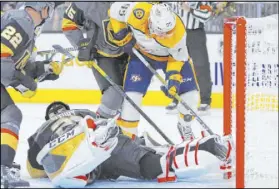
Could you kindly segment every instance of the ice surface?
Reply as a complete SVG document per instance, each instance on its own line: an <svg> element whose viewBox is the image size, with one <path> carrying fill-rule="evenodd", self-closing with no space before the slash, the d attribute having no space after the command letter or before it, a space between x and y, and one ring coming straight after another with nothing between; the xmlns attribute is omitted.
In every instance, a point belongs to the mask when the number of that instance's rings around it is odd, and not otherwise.
<svg viewBox="0 0 279 189"><path fill-rule="evenodd" d="M253 116L256 118L260 116L262 117L261 122L251 121L249 125L253 128L248 132L252 132L251 136L253 139L254 145L252 145L252 158L248 156L247 161L251 159L250 168L248 171L250 176L254 187L274 187L278 188L278 117L277 113L270 114L266 115L262 113ZM230 180L223 180L218 173L201 169L191 170L178 173L178 181L174 183L157 183L157 181L145 181L121 177L116 182L110 181L97 181L88 188L111 188L115 187L120 188L146 187L153 188L187 188L200 187L205 188L212 187L233 188L235 183L234 179ZM20 132L18 151L15 160L16 162L21 164L22 169L21 173L23 178L30 181L32 187L39 187L52 188L52 186L48 179L31 179L26 169L26 160L28 144L27 143L27 138L44 122L44 115L47 104L25 104L17 104L23 113L23 120ZM173 142L180 143L180 137L176 127L176 115L166 115L164 107L144 107L143 109L150 117L165 132ZM222 110L212 110L211 115L203 117L204 121L211 127L213 131L219 134L222 134ZM166 143L155 130L142 118L139 129L140 133L146 130L151 134L153 138L162 143ZM71 105L72 108L87 108L93 110L97 109L97 105ZM194 133L199 137L199 124L194 122L193 127ZM257 160L257 155L264 156L261 160ZM257 149L258 146L263 146L263 148ZM264 143L258 141L260 138Z"/></svg>

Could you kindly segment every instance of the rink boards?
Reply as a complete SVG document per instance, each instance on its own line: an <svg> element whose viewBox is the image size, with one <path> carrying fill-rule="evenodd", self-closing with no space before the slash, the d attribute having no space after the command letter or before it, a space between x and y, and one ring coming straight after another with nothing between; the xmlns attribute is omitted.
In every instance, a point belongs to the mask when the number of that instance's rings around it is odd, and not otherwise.
<svg viewBox="0 0 279 189"><path fill-rule="evenodd" d="M16 102L47 103L56 100L61 100L69 103L88 104L100 104L101 95L92 73L92 70L83 63L76 59L66 64L66 65L59 79L55 81L48 81L38 84L39 88L37 94L31 99L22 98L20 94L12 89L8 89L13 98ZM223 44L222 40L223 36L220 34L207 34L207 40L208 52L210 61L211 75L213 84L212 91L212 108L223 108L223 67L222 52ZM154 106L165 106L172 101L164 95L160 90L160 83L157 78L153 77L149 90L143 101L143 105ZM64 47L70 47L70 44L63 34L41 34L36 43L38 50L49 50L53 44L58 44ZM54 56L54 60L61 60L66 57L59 55ZM45 59L45 56L37 56L37 60ZM76 51L72 53L76 56ZM163 75L161 71L159 73Z"/></svg>

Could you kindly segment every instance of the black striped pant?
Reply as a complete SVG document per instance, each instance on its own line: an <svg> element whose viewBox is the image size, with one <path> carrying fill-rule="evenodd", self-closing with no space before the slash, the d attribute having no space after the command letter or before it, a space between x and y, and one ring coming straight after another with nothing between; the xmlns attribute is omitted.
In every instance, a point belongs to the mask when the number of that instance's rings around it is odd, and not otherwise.
<svg viewBox="0 0 279 189"><path fill-rule="evenodd" d="M201 103L204 104L211 104L212 81L211 79L210 70L210 65L209 60L206 43L206 34L203 28L198 28L200 29L192 29L194 30L187 29L187 40L186 42L189 54L193 61L194 66L196 73L196 75L200 90Z"/></svg>

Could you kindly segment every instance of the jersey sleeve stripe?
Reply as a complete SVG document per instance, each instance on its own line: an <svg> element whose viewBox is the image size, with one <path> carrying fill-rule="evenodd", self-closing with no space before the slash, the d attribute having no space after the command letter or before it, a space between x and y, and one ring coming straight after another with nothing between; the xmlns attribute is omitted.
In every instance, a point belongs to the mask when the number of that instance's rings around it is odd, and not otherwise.
<svg viewBox="0 0 279 189"><path fill-rule="evenodd" d="M10 48L5 45L6 44L1 43L1 57L9 57L14 55L14 53Z"/></svg>
<svg viewBox="0 0 279 189"><path fill-rule="evenodd" d="M77 24L71 20L67 19L68 18L63 18L62 23L62 31L64 31L77 30L78 28Z"/></svg>
<svg viewBox="0 0 279 189"><path fill-rule="evenodd" d="M1 134L6 133L7 133L12 136L18 140L18 135L10 130L9 129L1 128Z"/></svg>

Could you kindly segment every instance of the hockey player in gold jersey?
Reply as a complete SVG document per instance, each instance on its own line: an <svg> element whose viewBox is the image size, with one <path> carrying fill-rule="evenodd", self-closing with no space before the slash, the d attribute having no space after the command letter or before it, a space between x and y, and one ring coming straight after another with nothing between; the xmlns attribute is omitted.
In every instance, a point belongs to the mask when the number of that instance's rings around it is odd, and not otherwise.
<svg viewBox="0 0 279 189"><path fill-rule="evenodd" d="M171 98L177 93L185 101L190 105L192 109L196 109L198 102L198 91L193 68L189 61L188 52L186 45L186 32L182 20L172 11L168 5L164 3L158 4L143 2L117 2L112 4L109 13L110 21L107 25L107 32L111 43L123 47L125 51L129 53L131 57L126 71L124 83L124 89L126 93L136 104L140 106L143 98L147 91L153 75L145 65L131 52L134 47L151 65L156 70L161 69L165 73L168 86L161 88L166 95ZM121 114L121 118L118 122L124 133L131 137L137 134L137 128L139 123L140 117L139 113L130 105L128 101L124 100ZM177 126L183 140L189 140L194 138L191 127L191 123L194 118L186 108L180 104L178 105L179 115Z"/></svg>

